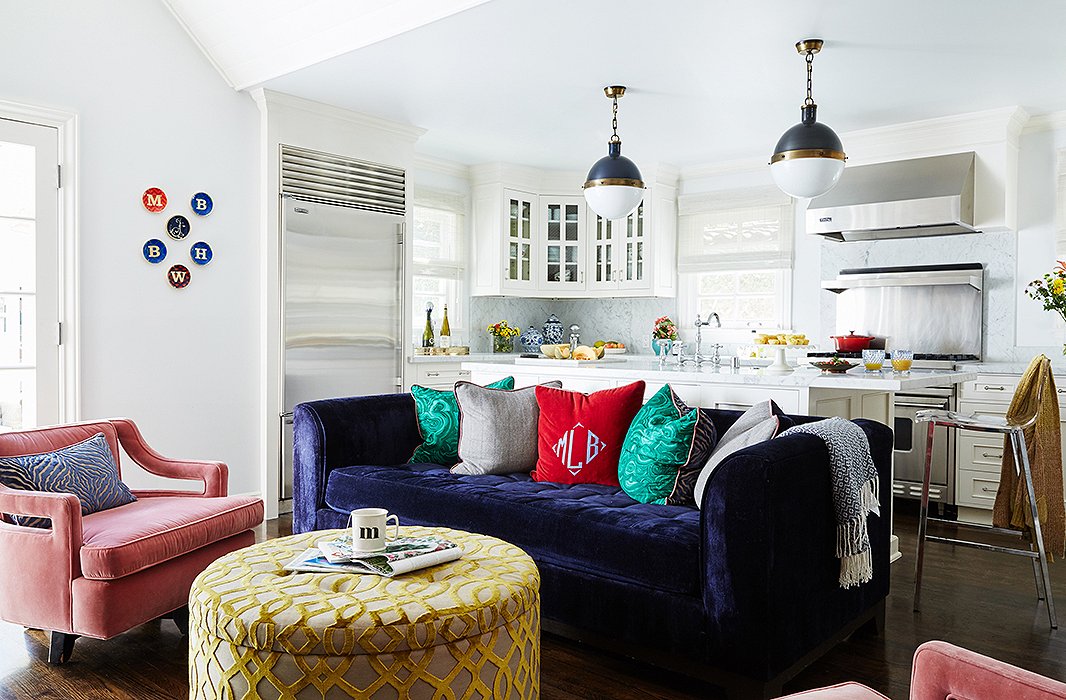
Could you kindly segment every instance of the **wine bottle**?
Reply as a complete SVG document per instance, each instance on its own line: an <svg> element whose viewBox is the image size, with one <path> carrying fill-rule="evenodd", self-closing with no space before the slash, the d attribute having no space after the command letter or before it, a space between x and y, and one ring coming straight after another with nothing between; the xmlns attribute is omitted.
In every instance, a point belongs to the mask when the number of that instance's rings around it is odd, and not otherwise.
<svg viewBox="0 0 1066 700"><path fill-rule="evenodd" d="M422 348L430 348L434 347L434 336L431 317L433 307L432 303L427 303L426 308L426 320L422 340Z"/></svg>
<svg viewBox="0 0 1066 700"><path fill-rule="evenodd" d="M442 348L449 348L451 345L451 339L450 326L448 316L448 308L446 303L443 308L443 318L439 336L439 346Z"/></svg>

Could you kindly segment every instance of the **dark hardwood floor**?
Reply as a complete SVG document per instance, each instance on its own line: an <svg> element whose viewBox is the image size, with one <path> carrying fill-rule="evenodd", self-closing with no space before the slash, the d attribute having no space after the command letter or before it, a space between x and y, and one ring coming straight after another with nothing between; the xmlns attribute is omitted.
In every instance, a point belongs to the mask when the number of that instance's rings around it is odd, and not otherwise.
<svg viewBox="0 0 1066 700"><path fill-rule="evenodd" d="M928 548L922 613L911 613L916 512L912 502L897 506L896 529L905 558L893 565L885 635L881 637L861 634L838 646L800 674L785 689L792 692L851 679L860 681L898 700L908 698L911 656L917 644L930 639L942 639L1052 677L1066 680L1066 563L1052 564L1053 587L1064 629L1050 631L1044 604L1037 604L1031 564L1022 558L933 544ZM171 621L149 623L109 641L79 638L71 661L59 668L46 665L48 642L44 633L0 622L0 699L179 699L187 697L187 648ZM721 698L716 688L546 634L542 646L542 698L596 698L628 700ZM290 522L275 519L260 528L260 538L286 534Z"/></svg>

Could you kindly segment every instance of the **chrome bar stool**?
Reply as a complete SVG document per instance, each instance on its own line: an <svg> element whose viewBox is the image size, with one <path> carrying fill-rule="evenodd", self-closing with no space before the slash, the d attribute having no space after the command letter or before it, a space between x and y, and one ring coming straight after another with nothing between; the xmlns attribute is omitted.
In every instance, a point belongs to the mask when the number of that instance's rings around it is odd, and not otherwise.
<svg viewBox="0 0 1066 700"><path fill-rule="evenodd" d="M928 410L917 412L916 421L929 423L923 485L920 507L913 611L919 612L925 546L926 540L1027 557L1033 562L1038 600L1046 600L1051 629L1057 629L1057 624L1047 560L1039 518L1030 464L1023 431L1037 423L1039 408L1033 416L1021 423L1013 423L1000 418L969 416L945 410ZM1009 437L1016 473L1024 477L1033 520L1033 542L1025 549L999 546L977 541L929 535L926 527L929 521L986 532L1019 536L1019 531L978 524L961 523L929 516L929 492L934 431L937 426L1003 434ZM1037 404L1038 408L1044 388L1042 383L1038 389Z"/></svg>

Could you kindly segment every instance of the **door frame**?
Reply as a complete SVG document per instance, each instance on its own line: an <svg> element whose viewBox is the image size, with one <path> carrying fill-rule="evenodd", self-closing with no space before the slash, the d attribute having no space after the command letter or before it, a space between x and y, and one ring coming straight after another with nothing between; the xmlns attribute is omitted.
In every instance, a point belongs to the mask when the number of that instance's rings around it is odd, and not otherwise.
<svg viewBox="0 0 1066 700"><path fill-rule="evenodd" d="M58 136L58 153L61 176L58 203L59 207L58 220L60 247L59 297L61 304L59 315L62 331L60 358L60 421L64 423L81 420L80 383L80 310L78 288L80 263L78 238L78 201L77 190L78 178L77 163L79 122L77 113L54 108L0 100L0 118L42 126L56 128Z"/></svg>

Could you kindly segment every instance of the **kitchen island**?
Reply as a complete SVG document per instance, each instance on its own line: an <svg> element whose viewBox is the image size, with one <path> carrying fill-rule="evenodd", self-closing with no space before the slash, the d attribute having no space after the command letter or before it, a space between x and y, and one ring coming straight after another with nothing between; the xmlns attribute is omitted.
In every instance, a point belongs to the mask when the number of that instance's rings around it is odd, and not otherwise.
<svg viewBox="0 0 1066 700"><path fill-rule="evenodd" d="M669 383L680 398L691 405L712 408L743 410L760 401L772 399L787 413L802 415L839 416L851 419L862 417L893 425L893 397L896 392L973 381L977 376L976 371L936 370L913 370L904 375L890 372L866 373L861 366L841 374L824 374L816 368L803 366L790 373L775 373L760 367L678 367L670 363L662 367L653 359L631 359L611 362L610 357L595 363L579 363L563 360L526 360L511 358L504 360L465 362L461 367L470 371L472 381L483 384L508 376L514 376L516 388L558 379L566 389L588 392L619 386L641 379L646 382L646 399Z"/></svg>
<svg viewBox="0 0 1066 700"><path fill-rule="evenodd" d="M843 374L824 374L816 368L802 365L793 372L779 373L760 367L682 367L645 358L616 359L609 357L597 362L581 363L563 360L511 358L463 363L462 368L470 371L471 380L482 385L513 375L516 388L558 379L562 381L563 388L587 393L642 380L646 381L645 400L667 383L688 405L722 409L743 410L760 401L772 399L787 413L798 415L838 416L850 419L869 418L894 428L894 397L897 392L975 381L979 373L971 370L911 370L907 375L890 372L866 373L861 365ZM899 558L898 538L893 534L890 545L893 562Z"/></svg>

